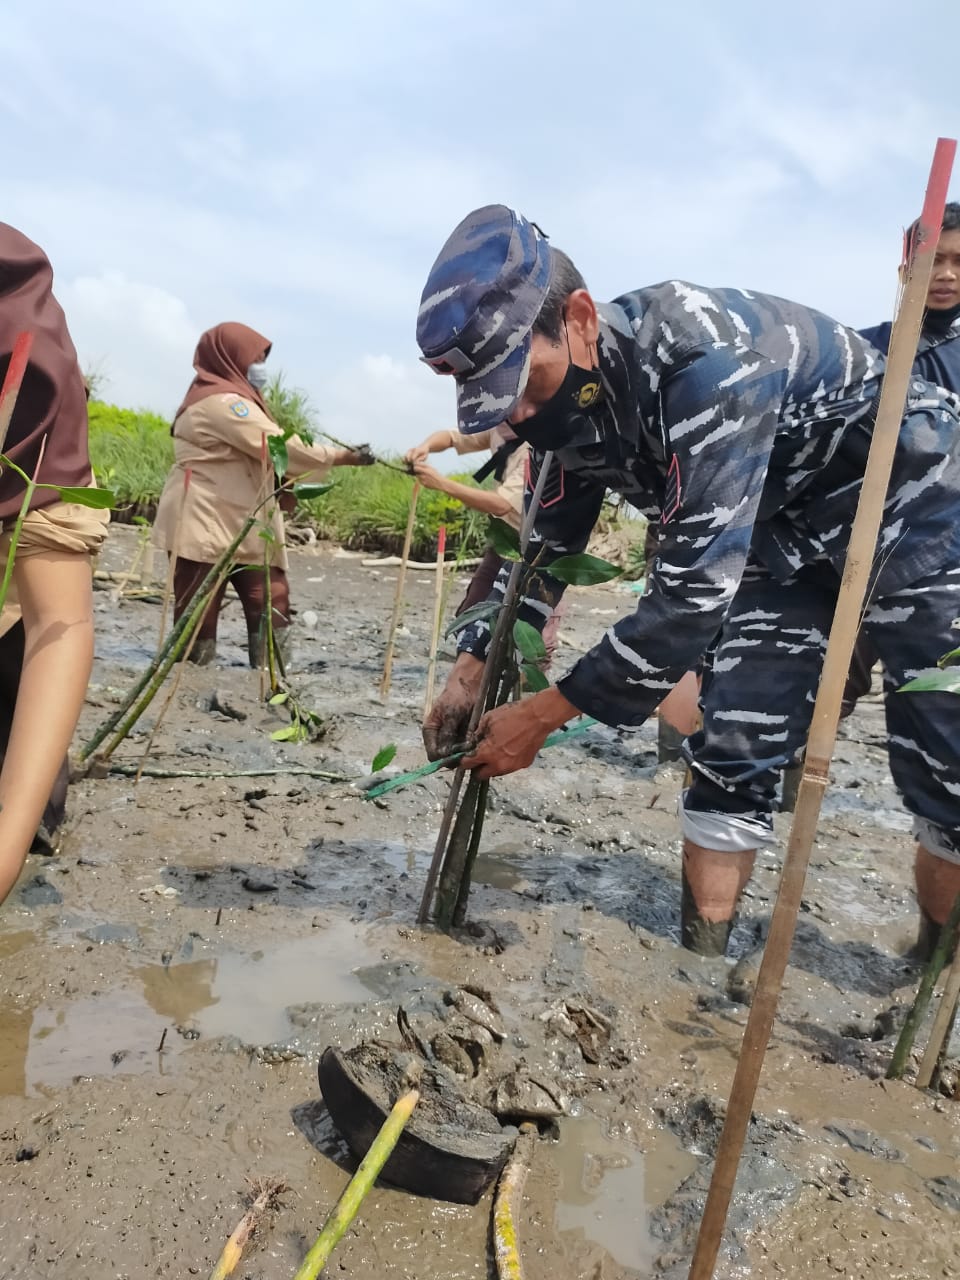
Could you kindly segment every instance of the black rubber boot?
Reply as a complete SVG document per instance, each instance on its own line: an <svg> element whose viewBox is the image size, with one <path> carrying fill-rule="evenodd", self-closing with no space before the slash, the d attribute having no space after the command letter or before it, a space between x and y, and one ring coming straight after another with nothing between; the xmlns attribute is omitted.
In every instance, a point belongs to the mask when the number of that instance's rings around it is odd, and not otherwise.
<svg viewBox="0 0 960 1280"><path fill-rule="evenodd" d="M730 920L714 922L705 920L699 913L686 877L682 877L681 890L681 943L684 948L706 957L717 957L724 956L733 927L734 921Z"/></svg>

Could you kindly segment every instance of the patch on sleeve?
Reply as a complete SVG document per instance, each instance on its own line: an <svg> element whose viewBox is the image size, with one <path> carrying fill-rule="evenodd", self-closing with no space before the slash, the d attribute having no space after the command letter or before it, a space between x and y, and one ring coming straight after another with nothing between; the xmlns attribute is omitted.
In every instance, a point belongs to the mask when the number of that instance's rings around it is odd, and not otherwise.
<svg viewBox="0 0 960 1280"><path fill-rule="evenodd" d="M229 407L231 412L236 416L240 418L246 418L249 414L249 406L242 400L232 401Z"/></svg>
<svg viewBox="0 0 960 1280"><path fill-rule="evenodd" d="M671 459L666 479L664 500L660 523L662 527L669 523L680 509L682 498L682 489L679 465L676 453Z"/></svg>

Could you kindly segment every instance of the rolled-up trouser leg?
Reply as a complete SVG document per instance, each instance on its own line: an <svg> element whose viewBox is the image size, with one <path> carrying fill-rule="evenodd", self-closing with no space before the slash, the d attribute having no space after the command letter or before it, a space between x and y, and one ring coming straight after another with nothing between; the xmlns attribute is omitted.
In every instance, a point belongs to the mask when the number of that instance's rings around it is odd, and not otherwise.
<svg viewBox="0 0 960 1280"><path fill-rule="evenodd" d="M264 664L266 629L264 623L269 600L274 637L275 651L280 659L281 671L285 666L285 659L289 651L288 638L282 634L290 625L290 605L289 582L285 570L271 566L269 573L269 592L267 577L261 565L239 566L230 577L241 601L248 630L248 654L250 665L255 670Z"/></svg>
<svg viewBox="0 0 960 1280"><path fill-rule="evenodd" d="M716 926L724 914L720 901L723 896L729 933L739 895L752 867L754 850L773 842L772 819L780 771L793 760L806 737L834 605L836 580L831 572L801 575L784 584L772 579L762 568L750 565L713 649L709 676L702 688L703 729L687 739L683 752L691 768L691 784L681 799L681 818L688 862L685 889L688 917L693 906L702 919ZM731 858L731 867L725 877L716 869L724 855ZM704 867L700 889L692 874L697 861ZM684 933L692 938L695 931L685 923Z"/></svg>
<svg viewBox="0 0 960 1280"><path fill-rule="evenodd" d="M960 615L960 568L954 567L929 576L873 603L863 621L883 664L885 707L888 733L890 770L907 809L913 814L918 847L915 866L916 887L921 914L920 951L926 951L946 918L960 889L960 697L956 693L929 691L899 692L904 683L922 671L933 667L940 656L960 645L960 632L952 624Z"/></svg>

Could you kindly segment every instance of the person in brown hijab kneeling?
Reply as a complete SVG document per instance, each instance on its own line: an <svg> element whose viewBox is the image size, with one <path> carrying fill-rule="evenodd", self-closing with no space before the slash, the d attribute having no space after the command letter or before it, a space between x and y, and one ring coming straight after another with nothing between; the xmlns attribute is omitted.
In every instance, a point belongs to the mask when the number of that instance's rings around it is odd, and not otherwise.
<svg viewBox="0 0 960 1280"><path fill-rule="evenodd" d="M104 540L109 513L62 500L57 487L35 488L16 543L13 575L0 618L0 903L10 893L32 841L51 849L65 812L68 749L83 703L93 658L92 557ZM53 271L44 252L15 228L0 223L0 381L6 376L18 334L32 334L29 359L1 453L43 486L90 487L93 481L88 451L85 386L63 312L52 294ZM7 564L15 524L26 492L26 481L5 461L0 470L0 567Z"/></svg>
<svg viewBox="0 0 960 1280"><path fill-rule="evenodd" d="M265 439L282 434L262 395L267 379L265 363L272 347L269 340L244 324L228 322L216 326L201 335L194 357L195 375L172 425L176 458L161 495L155 526L155 541L176 559L174 575L175 618L182 616L206 575L240 531L251 512L276 485ZM270 609L277 650L283 660L291 617L283 519L278 502L263 508L263 516L236 550L230 580L240 599L246 620L250 666L262 666L266 610ZM321 481L333 466L371 464L371 452L306 444L295 435L286 440L289 479ZM191 660L204 666L215 658L218 621L226 588L225 582L206 610L191 651Z"/></svg>

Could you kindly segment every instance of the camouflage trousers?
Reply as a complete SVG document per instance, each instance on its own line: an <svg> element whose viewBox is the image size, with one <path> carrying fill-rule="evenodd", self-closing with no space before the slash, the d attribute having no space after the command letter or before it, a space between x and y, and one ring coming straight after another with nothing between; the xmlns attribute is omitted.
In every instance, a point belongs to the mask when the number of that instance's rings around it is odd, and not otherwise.
<svg viewBox="0 0 960 1280"><path fill-rule="evenodd" d="M839 585L838 575L828 563L804 567L786 583L776 581L760 566L750 564L707 663L702 696L704 729L686 741L684 753L692 769L692 783L680 803L685 837L710 849L741 850L772 842L772 817L780 771L794 760L806 741ZM940 692L897 692L908 680L960 644L960 632L952 625L960 616L960 568L949 568L914 582L910 586L871 601L862 624L883 664L888 760L894 782L913 818L916 837L928 850L950 861L960 863L960 695Z"/></svg>

